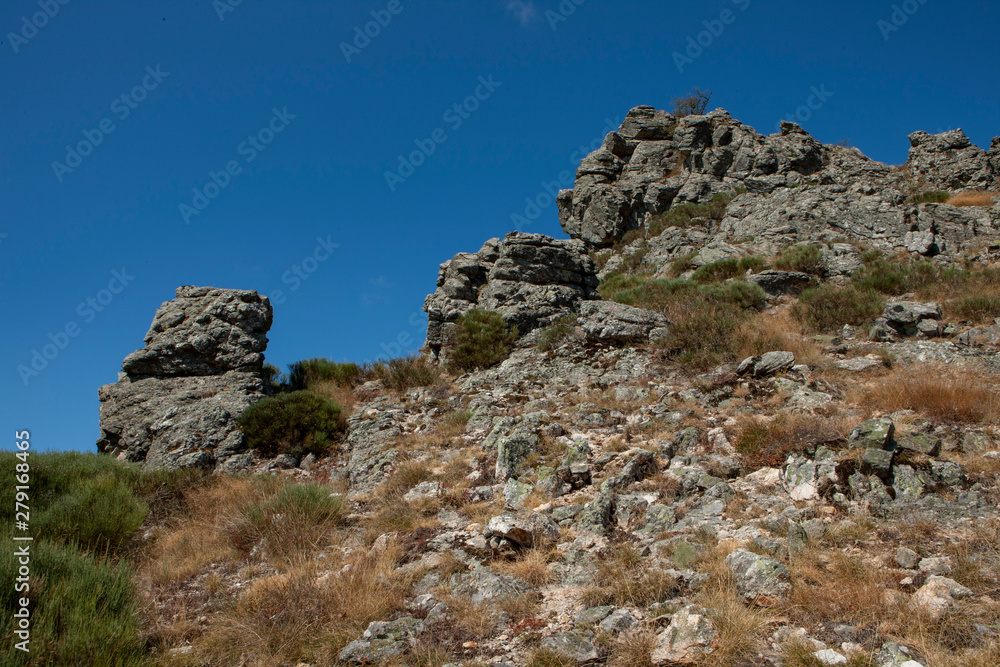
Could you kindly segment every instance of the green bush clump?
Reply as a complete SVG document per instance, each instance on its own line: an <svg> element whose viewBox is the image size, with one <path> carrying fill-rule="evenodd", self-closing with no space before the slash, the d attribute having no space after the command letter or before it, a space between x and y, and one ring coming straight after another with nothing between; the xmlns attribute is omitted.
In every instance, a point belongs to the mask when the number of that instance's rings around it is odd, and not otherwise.
<svg viewBox="0 0 1000 667"><path fill-rule="evenodd" d="M785 271L793 271L822 276L824 269L822 247L815 244L798 245L787 248L775 259L774 268Z"/></svg>
<svg viewBox="0 0 1000 667"><path fill-rule="evenodd" d="M709 218L720 222L724 216L726 208L734 197L726 194L716 194L711 202L704 204L685 203L677 205L652 220L649 226L647 237L656 237L669 227L689 228L693 219L698 218Z"/></svg>
<svg viewBox="0 0 1000 667"><path fill-rule="evenodd" d="M560 343L571 335L575 329L577 318L572 315L565 315L560 317L551 325L543 330L538 336L537 349L543 352L548 351L558 346Z"/></svg>
<svg viewBox="0 0 1000 667"><path fill-rule="evenodd" d="M327 452L339 438L344 429L340 406L332 401L323 398L308 391L301 390L262 399L245 410L236 421L246 437L247 446L266 456L288 453L298 458L308 453L321 454Z"/></svg>
<svg viewBox="0 0 1000 667"><path fill-rule="evenodd" d="M744 257L742 258L727 258L701 266L692 274L692 280L701 283L718 282L745 275L748 270L757 270L764 266L765 262L757 257Z"/></svg>
<svg viewBox="0 0 1000 667"><path fill-rule="evenodd" d="M349 386L363 375L363 370L358 364L336 362L323 358L313 358L295 362L289 365L289 373L285 383L287 391L296 391L310 388L320 382L332 382L340 386Z"/></svg>
<svg viewBox="0 0 1000 667"><path fill-rule="evenodd" d="M500 363L508 357L518 337L517 328L508 327L502 316L497 312L471 309L458 319L455 340L455 344L449 355L448 364L450 368L458 372L472 371L491 367Z"/></svg>
<svg viewBox="0 0 1000 667"><path fill-rule="evenodd" d="M914 204L931 203L946 203L951 197L950 192L937 190L930 190L914 195L910 198L910 202Z"/></svg>
<svg viewBox="0 0 1000 667"><path fill-rule="evenodd" d="M951 304L951 310L959 317L963 319L978 322L989 321L1000 316L1000 298L991 296L980 296L962 297Z"/></svg>
<svg viewBox="0 0 1000 667"><path fill-rule="evenodd" d="M404 391L409 388L433 385L440 381L441 375L437 368L418 357L409 356L374 362L369 370L369 374L380 381L385 387L398 391Z"/></svg>
<svg viewBox="0 0 1000 667"><path fill-rule="evenodd" d="M69 543L58 543L44 539L31 543L31 576L29 592L15 592L18 562L13 549L8 549L0 575L2 605L0 663L7 665L56 665L137 666L149 664L139 625L138 604L130 569L123 563L114 564L91 554ZM14 635L13 614L19 608L18 599L25 596L30 600L31 620L30 652L25 654L13 645L21 640ZM3 537L6 544L13 544L13 536L7 528Z"/></svg>
<svg viewBox="0 0 1000 667"><path fill-rule="evenodd" d="M842 288L826 285L806 290L801 294L799 302L792 307L792 315L805 325L815 330L822 331L834 330L845 324L858 325L866 324L881 314L885 305L885 299L875 291L859 289L853 286Z"/></svg>
<svg viewBox="0 0 1000 667"><path fill-rule="evenodd" d="M692 306L700 304L707 306L731 307L739 309L755 308L764 302L765 294L759 286L740 281L733 281L725 283L711 283L700 285L692 280L664 278L656 279L649 276L633 276L617 274L606 277L599 287L602 298L637 307L661 311L671 318L671 310L680 305Z"/></svg>

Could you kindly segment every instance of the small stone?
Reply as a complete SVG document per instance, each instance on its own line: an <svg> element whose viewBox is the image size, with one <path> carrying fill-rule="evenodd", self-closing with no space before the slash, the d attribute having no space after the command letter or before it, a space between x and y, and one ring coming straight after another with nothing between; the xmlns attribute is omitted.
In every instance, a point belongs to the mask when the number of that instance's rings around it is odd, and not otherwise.
<svg viewBox="0 0 1000 667"><path fill-rule="evenodd" d="M862 448L891 450L895 428L892 421L885 418L866 420L853 429L849 437L850 447L858 449Z"/></svg>
<svg viewBox="0 0 1000 667"><path fill-rule="evenodd" d="M903 569L913 569L916 565L919 559L918 553L906 547L899 547L895 554L895 561L898 566Z"/></svg>
<svg viewBox="0 0 1000 667"><path fill-rule="evenodd" d="M894 452L881 449L876 449L870 448L865 450L862 459L861 471L863 474L876 475L883 479L888 478L892 468L892 463L894 456Z"/></svg>
<svg viewBox="0 0 1000 667"><path fill-rule="evenodd" d="M930 575L949 575L952 571L952 566L950 557L935 557L931 558L925 558L919 561L918 568L920 572Z"/></svg>
<svg viewBox="0 0 1000 667"><path fill-rule="evenodd" d="M657 635L656 642L651 658L655 664L678 662L682 663L693 662L711 651L711 645L717 635L705 609L689 604L674 614L668 627Z"/></svg>
<svg viewBox="0 0 1000 667"><path fill-rule="evenodd" d="M838 665L847 664L848 661L846 657L837 652L832 649L823 649L812 654L812 656L825 665Z"/></svg>

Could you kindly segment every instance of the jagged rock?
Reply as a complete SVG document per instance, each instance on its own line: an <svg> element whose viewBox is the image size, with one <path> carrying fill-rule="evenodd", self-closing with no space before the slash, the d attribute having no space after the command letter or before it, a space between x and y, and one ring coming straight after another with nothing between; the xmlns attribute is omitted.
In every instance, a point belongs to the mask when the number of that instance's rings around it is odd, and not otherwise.
<svg viewBox="0 0 1000 667"><path fill-rule="evenodd" d="M378 621L371 623L360 638L348 644L339 654L339 659L350 664L370 664L401 656L408 650L417 646L419 636L426 630L423 621L410 617L405 617L389 622Z"/></svg>
<svg viewBox="0 0 1000 667"><path fill-rule="evenodd" d="M523 511L515 515L506 514L494 517L489 522L484 532L484 536L497 550L508 545L517 548L530 548L541 545L548 540L554 539L559 533L558 525L542 513Z"/></svg>
<svg viewBox="0 0 1000 667"><path fill-rule="evenodd" d="M928 189L957 190L965 188L990 189L996 176L995 165L991 163L986 151L974 146L962 130L960 129L934 135L919 131L908 135L911 145L907 166L914 175L922 180Z"/></svg>
<svg viewBox="0 0 1000 667"><path fill-rule="evenodd" d="M579 530L603 535L611 524L615 508L615 499L612 493L603 492L593 500L585 505L584 508L578 516L576 525Z"/></svg>
<svg viewBox="0 0 1000 667"><path fill-rule="evenodd" d="M678 663L692 663L711 652L713 642L718 634L709 618L707 611L694 605L688 605L673 615L669 626L656 636L656 643L651 656L653 663L659 665Z"/></svg>
<svg viewBox="0 0 1000 667"><path fill-rule="evenodd" d="M579 631L564 631L547 637L541 641L541 648L549 650L566 659L582 664L596 661L600 656L593 642L593 637L586 633Z"/></svg>
<svg viewBox="0 0 1000 667"><path fill-rule="evenodd" d="M394 439L402 433L402 406L388 397L379 397L361 406L348 420L348 430L345 442L345 449L349 453L348 474L352 487L359 489L370 488L379 482L392 467L398 456L397 450L393 447Z"/></svg>
<svg viewBox="0 0 1000 667"><path fill-rule="evenodd" d="M880 418L865 421L854 428L849 437L849 443L852 448L892 449L895 430L894 423L890 419Z"/></svg>
<svg viewBox="0 0 1000 667"><path fill-rule="evenodd" d="M940 452L942 442L941 438L929 434L915 433L910 433L902 436L897 439L897 448L917 452L929 456L937 456Z"/></svg>
<svg viewBox="0 0 1000 667"><path fill-rule="evenodd" d="M748 603L755 604L764 600L772 600L784 597L790 589L790 573L788 568L771 558L738 548L728 555L725 561L727 567L734 577L734 583L738 591Z"/></svg>
<svg viewBox="0 0 1000 667"><path fill-rule="evenodd" d="M497 600L515 596L528 592L531 588L528 584L512 576L497 573L487 567L477 566L471 572L453 574L448 581L453 594L469 598L475 604L479 604L487 600Z"/></svg>
<svg viewBox="0 0 1000 667"><path fill-rule="evenodd" d="M912 569L917 565L919 558L918 554L912 550L901 546L897 550L894 556L894 560L898 566L904 569Z"/></svg>
<svg viewBox="0 0 1000 667"><path fill-rule="evenodd" d="M640 481L652 473L655 467L655 456L653 452L647 450L640 449L629 451L629 459L620 472L604 481L601 485L602 494L623 489L636 482Z"/></svg>
<svg viewBox="0 0 1000 667"><path fill-rule="evenodd" d="M891 473L894 456L894 452L881 449L867 448L862 455L861 470L862 474L875 475L883 479L887 479Z"/></svg>
<svg viewBox="0 0 1000 667"><path fill-rule="evenodd" d="M816 278L806 273L774 270L767 270L751 275L746 278L747 282L758 285L768 294L773 296L782 295L798 295L805 289L816 283Z"/></svg>
<svg viewBox="0 0 1000 667"><path fill-rule="evenodd" d="M607 344L645 343L663 337L668 333L669 321L662 315L653 311L607 301L588 301L580 303L579 309L581 325L587 340L591 342Z"/></svg>
<svg viewBox="0 0 1000 667"><path fill-rule="evenodd" d="M236 425L236 418L250 405L264 396L265 388L261 374L267 332L273 319L269 300L252 291L218 289L203 287L183 287L176 289L177 298L161 305L145 338L146 347L125 357L121 379L99 389L101 438L96 442L99 451L152 468L221 467L235 471L247 465L243 435Z"/></svg>
<svg viewBox="0 0 1000 667"><path fill-rule="evenodd" d="M453 340L456 320L468 310L475 308L499 312L508 324L516 327L522 336L542 326L546 326L562 315L574 313L580 301L597 299L597 268L582 242L575 240L558 240L544 235L511 232L502 239L490 239L477 254L461 253L440 266L437 290L426 298L424 305L429 321L425 348L437 357Z"/></svg>
<svg viewBox="0 0 1000 667"><path fill-rule="evenodd" d="M636 626L638 622L630 609L617 609L599 623L599 628L605 632L613 634L624 632Z"/></svg>
<svg viewBox="0 0 1000 667"><path fill-rule="evenodd" d="M875 658L878 667L925 667L922 663L918 662L913 659L913 651L907 647L898 644L894 642L888 642L883 644Z"/></svg>
<svg viewBox="0 0 1000 667"><path fill-rule="evenodd" d="M972 591L951 579L936 575L931 575L923 586L914 593L912 599L913 606L927 613L932 619L937 620L941 618L953 604L955 599L962 599L972 595Z"/></svg>
<svg viewBox="0 0 1000 667"><path fill-rule="evenodd" d="M737 375L744 375L749 373L754 377L767 377L791 368L795 362L794 354L786 351L772 351L756 357L749 357L741 362L737 369Z"/></svg>
<svg viewBox="0 0 1000 667"><path fill-rule="evenodd" d="M497 460L495 466L495 475L498 481L504 482L514 476L528 455L537 450L540 443L539 437L526 425L522 423L513 429L510 434L499 439L497 445Z"/></svg>
<svg viewBox="0 0 1000 667"><path fill-rule="evenodd" d="M942 316L942 309L939 303L896 302L887 304L882 316L893 329L901 335L908 336L915 335L918 331L926 335L937 336L940 330L940 320Z"/></svg>

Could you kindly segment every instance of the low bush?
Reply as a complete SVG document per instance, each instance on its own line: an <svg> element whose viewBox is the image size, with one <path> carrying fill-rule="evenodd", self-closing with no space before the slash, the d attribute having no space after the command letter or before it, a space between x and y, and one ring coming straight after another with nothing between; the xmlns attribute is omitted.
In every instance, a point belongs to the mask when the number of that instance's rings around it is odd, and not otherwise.
<svg viewBox="0 0 1000 667"><path fill-rule="evenodd" d="M329 485L310 482L306 483L287 483L275 494L265 500L247 505L244 516L250 521L249 532L243 539L244 543L261 543L268 558L288 563L318 547L342 522L345 506L342 496L331 495Z"/></svg>
<svg viewBox="0 0 1000 667"><path fill-rule="evenodd" d="M298 458L308 453L325 454L339 438L344 429L340 405L307 391L296 391L262 399L252 405L241 414L237 421L246 438L247 445L265 456L287 453Z"/></svg>
<svg viewBox="0 0 1000 667"><path fill-rule="evenodd" d="M449 354L448 367L458 372L465 372L488 368L499 364L508 357L518 337L517 328L508 327L502 316L497 312L473 309L467 312L458 320L454 346Z"/></svg>
<svg viewBox="0 0 1000 667"><path fill-rule="evenodd" d="M295 362L289 365L289 372L285 383L287 391L296 391L308 389L319 382L332 382L341 386L349 386L361 377L364 371L358 364L336 362L323 358L313 358Z"/></svg>
<svg viewBox="0 0 1000 667"><path fill-rule="evenodd" d="M950 309L954 314L963 319L975 322L986 322L1000 316L1000 297L994 296L968 296L957 300L950 304Z"/></svg>
<svg viewBox="0 0 1000 667"><path fill-rule="evenodd" d="M720 222L724 216L726 208L733 198L730 194L716 194L711 202L703 204L687 203L679 204L653 219L648 228L647 237L656 237L669 227L689 228L695 218L708 218Z"/></svg>
<svg viewBox="0 0 1000 667"><path fill-rule="evenodd" d="M928 366L917 369L896 367L892 373L875 384L857 390L849 399L871 412L890 413L902 410L911 410L939 420L960 423L994 423L1000 420L1000 395L991 387L990 383L973 374L955 372L945 367Z"/></svg>
<svg viewBox="0 0 1000 667"><path fill-rule="evenodd" d="M369 374L388 388L397 391L404 391L410 388L428 386L435 384L440 381L441 375L438 369L419 357L413 356L408 356L382 361L377 361L370 367Z"/></svg>
<svg viewBox="0 0 1000 667"><path fill-rule="evenodd" d="M708 104L712 96L712 91L703 91L698 87L694 87L691 92L681 97L673 98L673 116L680 118L691 115L702 115L706 112Z"/></svg>
<svg viewBox="0 0 1000 667"><path fill-rule="evenodd" d="M556 347L563 341L573 334L575 329L577 318L572 315L564 315L559 318L551 325L538 334L538 338L537 349L544 352L552 349Z"/></svg>
<svg viewBox="0 0 1000 667"><path fill-rule="evenodd" d="M885 303L884 297L873 291L858 289L854 286L841 288L829 285L824 285L819 287L805 290L801 295L799 301L792 308L792 315L806 326L818 331L828 331L837 329L845 324L858 325L867 324L882 313Z"/></svg>
<svg viewBox="0 0 1000 667"><path fill-rule="evenodd" d="M727 258L703 265L696 270L691 279L698 283L719 282L745 275L748 270L757 270L764 266L765 262L761 259L756 257L745 257L741 258Z"/></svg>
<svg viewBox="0 0 1000 667"><path fill-rule="evenodd" d="M765 420L758 417L751 417L740 426L734 445L737 452L741 455L744 469L748 473L764 467L782 467L789 454L806 452L813 453L819 445L837 446L843 443L843 437L838 431L821 419L809 416L782 413L772 420Z"/></svg>
<svg viewBox="0 0 1000 667"><path fill-rule="evenodd" d="M931 190L916 194L910 197L910 203L916 204L929 203L945 203L952 197L947 191Z"/></svg>
<svg viewBox="0 0 1000 667"><path fill-rule="evenodd" d="M785 249L774 261L774 269L799 272L822 276L824 269L822 247L815 244L807 244L805 245L796 245Z"/></svg>

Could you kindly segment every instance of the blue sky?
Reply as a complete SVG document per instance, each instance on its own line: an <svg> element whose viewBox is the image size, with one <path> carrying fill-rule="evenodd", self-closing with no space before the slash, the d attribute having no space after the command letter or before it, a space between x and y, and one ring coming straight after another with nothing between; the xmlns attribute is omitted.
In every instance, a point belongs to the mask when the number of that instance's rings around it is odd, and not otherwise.
<svg viewBox="0 0 1000 667"><path fill-rule="evenodd" d="M5 92L0 127L0 276L4 322L0 352L0 420L10 429L32 429L35 448L93 450L98 431L98 386L115 380L123 357L140 346L157 307L184 284L256 289L276 301L267 359L280 366L312 355L359 361L416 350L424 339L423 297L434 289L438 263L515 228L514 215L532 214L524 230L564 237L544 184L553 188L603 134L637 104L669 108L671 99L697 86L715 92L712 102L765 133L816 97L802 125L824 142L849 139L870 156L893 164L906 161L908 132L962 128L981 147L1000 132L1000 68L996 68L1000 6L987 0L906 2L717 0L700 2L570 0L480 1L158 0L7 0L0 9L0 85ZM46 347L50 357L36 376L20 373ZM416 166L400 164L415 151ZM14 447L12 431L0 447Z"/></svg>

